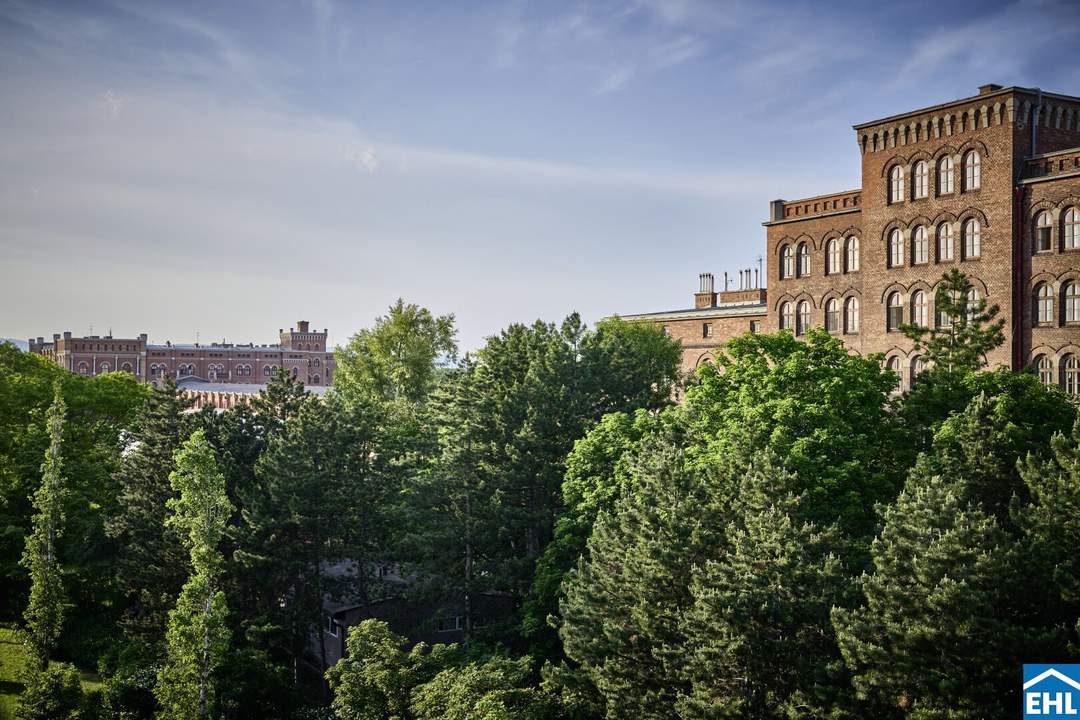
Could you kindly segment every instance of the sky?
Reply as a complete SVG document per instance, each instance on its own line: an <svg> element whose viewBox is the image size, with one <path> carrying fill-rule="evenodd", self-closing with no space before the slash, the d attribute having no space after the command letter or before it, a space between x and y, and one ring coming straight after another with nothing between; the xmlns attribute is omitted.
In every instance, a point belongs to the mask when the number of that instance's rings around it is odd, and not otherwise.
<svg viewBox="0 0 1080 720"><path fill-rule="evenodd" d="M857 188L861 180L853 124L973 94L990 82L1080 95L1080 3L1063 1L854 3L680 0L352 2L333 0L34 2L0 0L0 336L24 338L67 331L131 337L146 331L155 342L276 342L276 331L304 318L342 344L400 298L456 317L461 348L468 351L512 322L557 321L574 310L590 323L610 315L689 307L699 274L754 267L764 248L767 203Z"/></svg>

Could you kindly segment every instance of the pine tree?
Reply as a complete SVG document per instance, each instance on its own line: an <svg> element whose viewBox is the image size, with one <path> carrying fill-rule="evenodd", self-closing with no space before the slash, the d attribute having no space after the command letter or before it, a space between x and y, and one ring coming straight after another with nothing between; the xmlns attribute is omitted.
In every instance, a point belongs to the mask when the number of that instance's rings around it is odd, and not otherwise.
<svg viewBox="0 0 1080 720"><path fill-rule="evenodd" d="M695 572L690 591L695 604L685 613L683 626L687 639L685 668L692 690L678 703L684 718L746 717L821 717L841 701L848 681L829 619L830 608L850 603L851 582L838 556L845 547L835 526L820 527L798 520L799 497L791 493L798 481L776 465L776 459L763 452L753 458L729 510L723 544Z"/></svg>
<svg viewBox="0 0 1080 720"><path fill-rule="evenodd" d="M973 372L985 366L987 354L1004 341L1004 319L995 319L1000 309L997 305L991 306L982 294L972 301L973 284L957 267L942 276L935 293L935 312L942 321L931 327L909 324L901 326L902 332L914 342L913 353L922 357L934 372L949 374Z"/></svg>
<svg viewBox="0 0 1080 720"><path fill-rule="evenodd" d="M176 495L167 502L171 513L166 522L181 538L189 554L192 571L169 615L166 661L159 674L155 694L161 708L158 716L163 720L190 720L206 718L213 714L214 698L214 673L228 648L229 633L225 623L227 612L226 598L220 587L223 559L218 547L233 508L226 495L224 478L218 469L213 451L201 430L195 432L176 454L175 469L170 475L170 482Z"/></svg>
<svg viewBox="0 0 1080 720"><path fill-rule="evenodd" d="M63 434L67 408L63 397L61 384L58 380L54 387L54 400L46 415L49 443L41 469L42 475L41 483L33 498L33 506L36 512L32 520L33 530L27 541L22 563L29 571L31 582L29 603L25 610L26 632L32 658L39 671L46 667L59 639L68 603L65 593L61 568L58 558L58 541L64 530L64 517L63 506L68 487L63 472Z"/></svg>
<svg viewBox="0 0 1080 720"><path fill-rule="evenodd" d="M117 477L119 492L116 514L107 521L106 531L117 543L119 551L116 563L116 581L127 603L121 623L126 636L134 643L136 652L147 650L155 656L164 633L168 612L186 577L188 565L180 538L165 522L167 501L174 496L168 477L175 467L174 455L183 440L184 423L183 412L187 404L169 377L163 387L153 389L127 440Z"/></svg>
<svg viewBox="0 0 1080 720"><path fill-rule="evenodd" d="M1005 710L992 715L990 709L1015 707L1015 671L1022 659L1017 656L1026 632L1010 623L1009 614L1002 612L1002 589L1021 581L1014 571L1011 542L992 516L966 498L971 495L963 478L915 472L896 502L885 511L883 532L872 544L873 571L860 579L866 605L852 610L834 608L832 618L841 649L859 696L875 707L874 716L949 717L958 720L1006 716Z"/></svg>
<svg viewBox="0 0 1080 720"><path fill-rule="evenodd" d="M601 513L594 526L587 553L565 579L559 631L567 657L580 666L605 699L607 718L631 717L646 720L677 717L676 701L691 689L685 678L686 642L683 614L694 603L689 589L695 569L718 543L722 528L709 484L685 469L682 453L671 445L657 444L644 451L632 472L633 484L622 494L613 513Z"/></svg>

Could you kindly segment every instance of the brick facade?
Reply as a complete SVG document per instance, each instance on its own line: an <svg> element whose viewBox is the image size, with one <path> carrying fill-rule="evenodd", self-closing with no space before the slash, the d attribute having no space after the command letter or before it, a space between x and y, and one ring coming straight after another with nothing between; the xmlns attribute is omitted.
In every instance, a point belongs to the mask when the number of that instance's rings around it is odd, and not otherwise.
<svg viewBox="0 0 1080 720"><path fill-rule="evenodd" d="M276 368L282 367L309 386L318 387L332 385L334 366L333 352L326 346L327 330L320 332L310 328L308 321L300 321L290 330L279 329L279 343L267 345L219 343L201 344L149 344L145 333L133 339L92 336L77 338L70 333L54 334L52 342L45 342L43 337L29 339L29 351L44 355L74 373L92 375L115 371L130 372L141 381L152 382L168 376L181 380L201 380L211 384L265 385Z"/></svg>
<svg viewBox="0 0 1080 720"><path fill-rule="evenodd" d="M761 330L771 332L787 326L798 335L808 326L825 326L858 353L881 353L908 386L919 366L909 341L893 326L897 321L935 323L934 290L943 273L955 266L968 276L981 296L1000 308L1007 341L987 358L990 365L1018 369L1043 364L1045 379L1080 394L1080 300L1071 300L1080 284L1080 230L1071 220L1080 220L1080 98L1022 88L987 85L973 97L854 126L861 163L861 189L793 201L773 200L766 223L767 296L760 313ZM734 311L720 303L716 308L626 317L663 322L671 334L684 341L684 369L691 369L732 335L747 331L746 322L721 321L720 314ZM717 321L712 338L696 336L694 326L705 320L685 314L717 312ZM1041 291L1053 298L1052 316L1039 321L1035 295ZM1036 245L1036 224L1041 221L1051 227L1048 249ZM853 267L847 248L857 242L857 267ZM890 323L889 304L896 306Z"/></svg>

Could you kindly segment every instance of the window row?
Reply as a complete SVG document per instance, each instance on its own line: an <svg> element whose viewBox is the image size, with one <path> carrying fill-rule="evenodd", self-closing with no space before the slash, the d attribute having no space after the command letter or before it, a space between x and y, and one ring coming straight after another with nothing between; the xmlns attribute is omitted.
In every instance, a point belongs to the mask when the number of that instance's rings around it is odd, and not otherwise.
<svg viewBox="0 0 1080 720"><path fill-rule="evenodd" d="M1065 324L1080 323L1080 283L1071 281L1063 284L1060 294L1061 309L1060 314L1055 306L1057 298L1053 288L1049 283L1040 283L1034 290L1032 299L1033 321L1036 325L1045 326L1055 326L1061 323Z"/></svg>
<svg viewBox="0 0 1080 720"><path fill-rule="evenodd" d="M931 184L930 165L926 160L919 160L912 166L910 196L907 192L904 166L898 165L891 168L888 174L888 204L901 203L906 199L923 199L929 197ZM981 157L978 151L971 150L962 157L961 192L967 192L981 188ZM955 183L955 164L952 156L945 156L936 163L936 194L940 196L954 193Z"/></svg>
<svg viewBox="0 0 1080 720"><path fill-rule="evenodd" d="M1041 382L1048 386L1058 384L1068 394L1072 396L1080 396L1080 356L1073 354L1066 354L1061 358L1059 371L1055 372L1053 359L1046 355L1040 355L1035 358L1032 365Z"/></svg>
<svg viewBox="0 0 1080 720"><path fill-rule="evenodd" d="M825 327L828 332L834 333L855 334L859 332L860 324L860 307L859 298L850 297L842 302L836 298L828 299L825 304ZM779 326L781 330L790 330L797 336L803 336L811 325L811 313L809 301L804 300L796 302L784 301L779 308Z"/></svg>
<svg viewBox="0 0 1080 720"><path fill-rule="evenodd" d="M859 271L860 262L859 239L855 235L844 238L833 238L827 241L825 247L825 274L829 275ZM811 273L811 250L808 242L801 242L796 245L790 244L784 245L780 251L779 278L784 279L808 277Z"/></svg>
<svg viewBox="0 0 1080 720"><path fill-rule="evenodd" d="M907 251L905 233L898 229L890 231L887 241L887 263L890 268L902 267L908 264L914 265L930 263L931 243L927 227L920 225L910 231L910 256ZM961 258L967 260L981 257L982 226L978 219L970 218L961 224ZM940 263L953 261L955 256L953 225L944 221L936 228L934 245L935 249L935 261Z"/></svg>
<svg viewBox="0 0 1080 720"><path fill-rule="evenodd" d="M86 375L90 374L90 365L86 362L79 362L76 367L76 373ZM113 370L112 365L108 362L102 362L98 364L98 373L107 373ZM133 365L127 361L118 366L117 370L130 373L133 373Z"/></svg>
<svg viewBox="0 0 1080 720"><path fill-rule="evenodd" d="M890 293L886 299L886 329L890 332L899 331L902 325L909 323L916 326L929 327L930 313L930 293L920 290L911 293L910 301L906 302L900 292ZM982 311L983 300L978 289L972 288L968 291L966 300L967 320L971 320L974 316ZM938 309L934 314L934 325L939 328L947 328L952 326L954 318L942 309Z"/></svg>
<svg viewBox="0 0 1080 720"><path fill-rule="evenodd" d="M906 379L903 370L903 364L900 357L894 356L886 360L885 367L897 375L896 390L909 390L913 388L919 375L926 369L926 363L924 358L917 356L910 359L907 364L908 375Z"/></svg>
<svg viewBox="0 0 1080 720"><path fill-rule="evenodd" d="M1034 221L1033 236L1033 252L1038 253L1052 252L1056 244L1062 251L1080 249L1080 209L1071 206L1063 213L1060 228L1055 228L1051 212L1045 210L1038 213ZM1055 244L1054 233L1055 229L1059 231L1059 239Z"/></svg>

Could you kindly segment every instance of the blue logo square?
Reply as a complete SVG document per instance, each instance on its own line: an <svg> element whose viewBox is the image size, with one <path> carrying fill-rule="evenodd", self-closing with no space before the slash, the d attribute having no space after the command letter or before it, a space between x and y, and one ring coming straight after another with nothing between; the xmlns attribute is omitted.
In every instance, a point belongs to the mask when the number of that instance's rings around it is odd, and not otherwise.
<svg viewBox="0 0 1080 720"><path fill-rule="evenodd" d="M1080 664L1025 664L1023 668L1022 717L1026 720L1030 718L1041 720L1080 720Z"/></svg>

